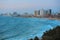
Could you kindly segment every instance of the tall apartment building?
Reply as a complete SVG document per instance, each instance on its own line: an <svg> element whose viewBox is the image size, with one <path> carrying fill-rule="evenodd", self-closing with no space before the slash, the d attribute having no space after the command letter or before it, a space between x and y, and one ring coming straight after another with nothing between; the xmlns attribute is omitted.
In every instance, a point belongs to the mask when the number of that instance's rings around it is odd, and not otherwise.
<svg viewBox="0 0 60 40"><path fill-rule="evenodd" d="M48 11L47 9L47 14L51 15L52 11L50 8Z"/></svg>
<svg viewBox="0 0 60 40"><path fill-rule="evenodd" d="M42 16L46 15L46 11L43 9L39 10L35 10L34 15L37 16Z"/></svg>
<svg viewBox="0 0 60 40"><path fill-rule="evenodd" d="M41 9L40 12L40 16L44 16L46 13L44 9Z"/></svg>
<svg viewBox="0 0 60 40"><path fill-rule="evenodd" d="M38 11L36 9L34 12L34 16L38 16Z"/></svg>

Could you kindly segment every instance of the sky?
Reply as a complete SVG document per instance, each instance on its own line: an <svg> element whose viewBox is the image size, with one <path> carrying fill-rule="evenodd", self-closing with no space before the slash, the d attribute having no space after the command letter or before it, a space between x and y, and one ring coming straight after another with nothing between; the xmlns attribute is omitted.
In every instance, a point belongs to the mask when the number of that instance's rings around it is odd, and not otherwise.
<svg viewBox="0 0 60 40"><path fill-rule="evenodd" d="M9 12L13 12L17 11L19 13L25 13L23 12L33 13L35 9L36 10L39 10L43 8L43 9L48 10L46 9L51 9L55 12L60 11L60 7L59 3L60 5L60 0L0 0L0 12L5 12L5 13Z"/></svg>

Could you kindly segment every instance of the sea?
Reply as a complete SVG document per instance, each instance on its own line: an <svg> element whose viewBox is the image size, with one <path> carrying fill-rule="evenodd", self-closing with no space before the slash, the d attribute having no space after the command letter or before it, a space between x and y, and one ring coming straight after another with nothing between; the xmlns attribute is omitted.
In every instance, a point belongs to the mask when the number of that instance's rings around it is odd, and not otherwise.
<svg viewBox="0 0 60 40"><path fill-rule="evenodd" d="M34 38L35 36L39 37L43 37L42 36L44 33L45 32L49 30L54 28L55 27L60 25L60 20L49 19L45 18L32 18L18 17L14 17L4 16L0 16L0 40L29 40L30 38Z"/></svg>

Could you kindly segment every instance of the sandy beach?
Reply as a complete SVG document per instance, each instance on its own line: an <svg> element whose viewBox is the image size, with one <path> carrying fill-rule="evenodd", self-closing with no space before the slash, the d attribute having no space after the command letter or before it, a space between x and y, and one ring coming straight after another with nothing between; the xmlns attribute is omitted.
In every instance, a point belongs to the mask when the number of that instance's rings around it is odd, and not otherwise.
<svg viewBox="0 0 60 40"><path fill-rule="evenodd" d="M49 18L47 19L56 20L60 20L60 18Z"/></svg>

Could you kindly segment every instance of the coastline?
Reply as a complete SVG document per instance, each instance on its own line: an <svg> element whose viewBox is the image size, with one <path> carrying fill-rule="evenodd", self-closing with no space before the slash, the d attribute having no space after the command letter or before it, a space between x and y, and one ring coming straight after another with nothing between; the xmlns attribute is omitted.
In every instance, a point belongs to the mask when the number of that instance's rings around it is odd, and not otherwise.
<svg viewBox="0 0 60 40"><path fill-rule="evenodd" d="M60 18L49 18L47 19L56 20L60 20Z"/></svg>
<svg viewBox="0 0 60 40"><path fill-rule="evenodd" d="M18 17L27 18L44 18L52 20L60 20L60 18L58 18L52 17L54 18L50 17L40 17L28 16L6 16L9 17L16 17L20 18Z"/></svg>

